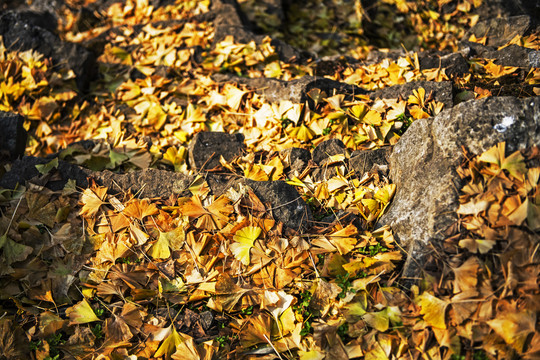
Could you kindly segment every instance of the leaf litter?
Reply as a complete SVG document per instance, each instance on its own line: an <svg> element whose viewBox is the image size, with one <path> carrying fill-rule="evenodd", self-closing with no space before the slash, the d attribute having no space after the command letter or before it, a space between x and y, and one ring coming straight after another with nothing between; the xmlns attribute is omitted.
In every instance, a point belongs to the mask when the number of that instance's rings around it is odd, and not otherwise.
<svg viewBox="0 0 540 360"><path fill-rule="evenodd" d="M540 209L538 147L507 155L503 143L474 158L470 153L458 173L466 184L461 190L459 220L440 249L436 249L419 285L405 291L397 277L402 254L388 227L373 229L397 190L382 173L356 174L344 165L348 152L329 159L322 179L311 169L286 176L290 160L275 151L295 146L309 148L328 139L341 139L349 149L373 149L394 145L413 120L437 115L444 107L421 87L407 99L381 100L358 96L351 99L313 89L308 95L315 104L272 103L239 84L217 84L210 76L216 72L291 80L314 72L313 65L280 62L269 37L260 43L239 44L230 36L203 54L204 61L198 63L195 48L210 49L213 33L212 24L193 20L193 16L209 11L209 1L182 1L156 9L145 0L111 4L100 27L78 32L71 9L65 9L61 28L64 38L77 42L104 36L112 27L123 26L124 36L110 37L99 60L101 79L92 85L91 99L78 96L72 71L54 67L37 52L12 52L0 45L0 110L21 113L31 134L26 154L51 155L96 170L127 171L151 167L188 171L186 146L195 133L202 131L242 132L250 154L222 164L239 175L256 180L285 180L297 188L319 219L342 210L358 215L361 222L320 222L307 234L286 234L249 187L214 198L202 177L190 189L192 196L144 200L128 192L115 194L100 186L55 192L29 184L13 190L1 189L0 257L0 346L7 357L20 358L31 352L35 358L281 358L320 359L336 356L343 358L459 358L464 354L490 358L537 358L539 342L537 327L538 280L537 237ZM492 94L485 88L518 71L481 58L471 65L471 73L461 77L448 77L443 69L420 70L417 52L395 60L340 69L328 77L371 90L417 80L452 81L477 98ZM463 2L453 14L440 16L429 2L385 1L381 8L401 12L418 37L409 41L425 48L454 49L464 30L477 20L467 12L479 2ZM348 5L339 1L309 2L304 9L295 9L296 25L281 33L269 24L268 32L305 46L301 39L313 37L312 51L346 51L360 60L373 48L361 38L351 36L341 43L323 42L311 33L311 23L326 29L335 10L343 11ZM382 18L372 19L362 7L353 10L347 28L370 29L369 23L388 23ZM511 41L536 50L540 47L537 36L533 35ZM540 74L533 67L524 81L537 86ZM161 28L151 23L174 18L188 20ZM55 168L54 160L38 170L45 175ZM96 139L89 148L74 141ZM294 35L309 28L306 38ZM251 206L240 206L247 197ZM136 31L135 24L149 24ZM267 154L256 159L254 152ZM132 77L138 71L146 77ZM151 145L142 139L151 136Z"/></svg>

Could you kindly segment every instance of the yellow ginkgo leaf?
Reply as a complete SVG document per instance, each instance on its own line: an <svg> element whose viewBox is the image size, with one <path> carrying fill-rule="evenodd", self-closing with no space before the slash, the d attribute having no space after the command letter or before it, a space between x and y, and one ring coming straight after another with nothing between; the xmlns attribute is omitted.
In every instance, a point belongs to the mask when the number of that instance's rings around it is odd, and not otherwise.
<svg viewBox="0 0 540 360"><path fill-rule="evenodd" d="M420 105L418 106L422 108L424 107L425 97L425 89L421 87L416 90L413 90L413 94L409 96L408 101L409 104L415 104Z"/></svg>
<svg viewBox="0 0 540 360"><path fill-rule="evenodd" d="M314 132L303 124L300 126L291 128L290 130L287 130L289 136L293 138L295 138L303 142L306 142L310 140L315 136Z"/></svg>
<svg viewBox="0 0 540 360"><path fill-rule="evenodd" d="M173 165L176 172L179 172L187 169L187 165L185 161L187 156L187 149L181 145L178 149L173 146L168 148L166 152L163 156L163 161L171 165Z"/></svg>
<svg viewBox="0 0 540 360"><path fill-rule="evenodd" d="M84 189L81 199L83 205L79 215L91 217L95 215L99 209L101 205L105 204L104 200L106 195L107 189L106 187L97 187L93 188Z"/></svg>
<svg viewBox="0 0 540 360"><path fill-rule="evenodd" d="M70 325L75 324L81 324L88 323L101 320L96 316L94 311L85 298L82 301L71 307L66 310L66 314L70 320Z"/></svg>
<svg viewBox="0 0 540 360"><path fill-rule="evenodd" d="M261 228L252 226L247 226L237 231L233 238L235 243L231 244L230 248L233 253L235 258L243 264L247 266L250 264L250 251L253 246L255 241L261 233Z"/></svg>
<svg viewBox="0 0 540 360"><path fill-rule="evenodd" d="M172 231L166 232L160 232L158 239L150 248L147 253L155 259L164 259L169 258L171 254L171 250L174 251L180 250L184 243L185 237L185 233L182 227L178 227Z"/></svg>
<svg viewBox="0 0 540 360"><path fill-rule="evenodd" d="M165 338L160 346L154 355L154 358L158 358L164 355L166 359L170 359L172 354L174 354L178 345L179 345L184 341L182 337L176 330L172 324L171 326L172 330L170 334Z"/></svg>
<svg viewBox="0 0 540 360"><path fill-rule="evenodd" d="M500 166L501 164L502 159L504 159L505 147L505 142L502 142L497 144L482 154L478 159L481 161L491 163Z"/></svg>
<svg viewBox="0 0 540 360"><path fill-rule="evenodd" d="M436 328L442 329L446 329L445 317L446 309L449 303L448 301L442 300L434 296L427 292L425 292L417 298L417 302L422 308L420 312L423 316L425 321L430 325Z"/></svg>

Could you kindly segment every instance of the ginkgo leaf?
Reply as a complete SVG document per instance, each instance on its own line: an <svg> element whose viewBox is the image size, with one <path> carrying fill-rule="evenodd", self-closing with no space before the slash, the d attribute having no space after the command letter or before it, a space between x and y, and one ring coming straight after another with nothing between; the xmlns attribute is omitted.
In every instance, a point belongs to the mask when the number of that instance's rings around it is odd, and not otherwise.
<svg viewBox="0 0 540 360"><path fill-rule="evenodd" d="M130 157L124 153L119 152L112 150L111 150L109 154L110 162L111 163L107 165L107 168L112 169L113 169L119 166Z"/></svg>
<svg viewBox="0 0 540 360"><path fill-rule="evenodd" d="M341 255L346 255L354 248L358 241L356 237L358 233L357 227L352 224L346 225L346 227L334 232L329 235L329 239L336 247Z"/></svg>
<svg viewBox="0 0 540 360"><path fill-rule="evenodd" d="M481 212L487 210L490 204L490 202L486 200L482 200L476 201L476 199L471 199L470 201L464 204L460 204L460 205L456 212L459 214L464 215L477 215Z"/></svg>
<svg viewBox="0 0 540 360"><path fill-rule="evenodd" d="M241 344L245 347L249 347L257 344L264 343L268 343L268 339L272 338L271 337L272 323L272 318L265 313L260 313L259 315L251 317L246 327L239 333L240 339Z"/></svg>
<svg viewBox="0 0 540 360"><path fill-rule="evenodd" d="M154 354L154 358L158 358L163 356L167 359L170 359L172 354L176 352L177 347L184 341L181 335L175 329L174 325L171 325L169 329L170 329L170 333L163 341L160 346Z"/></svg>
<svg viewBox="0 0 540 360"><path fill-rule="evenodd" d="M427 292L425 292L418 297L416 301L421 307L420 314L422 314L425 321L430 325L437 328L442 329L446 329L446 323L445 319L446 313L446 309L450 303L448 301L442 300L434 296Z"/></svg>
<svg viewBox="0 0 540 360"><path fill-rule="evenodd" d="M323 351L319 350L320 351L315 350L311 350L309 351L298 351L299 359L300 360L322 360L326 358L326 354Z"/></svg>
<svg viewBox="0 0 540 360"><path fill-rule="evenodd" d="M376 111L370 110L365 115L362 119L362 122L369 125L374 126L380 126L382 123L382 118L380 113Z"/></svg>
<svg viewBox="0 0 540 360"><path fill-rule="evenodd" d="M507 170L511 175L519 179L522 179L527 170L525 162L523 157L519 151L514 152L514 153L507 157L505 157L505 142L500 142L481 155L478 159L481 161L491 163L499 166L499 168Z"/></svg>
<svg viewBox="0 0 540 360"><path fill-rule="evenodd" d="M172 146L167 150L163 156L163 161L174 166L174 171L181 171L187 169L186 159L187 155L187 151L185 147L181 146L177 149L176 147Z"/></svg>
<svg viewBox="0 0 540 360"><path fill-rule="evenodd" d="M413 94L409 96L408 101L409 104L416 104L421 108L425 107L424 106L425 98L425 89L421 87L420 88L413 90Z"/></svg>
<svg viewBox="0 0 540 360"><path fill-rule="evenodd" d="M137 199L133 199L128 203L122 211L123 215L129 216L135 218L142 221L145 217L158 214L159 211L154 203L150 203L148 199L139 200Z"/></svg>
<svg viewBox="0 0 540 360"><path fill-rule="evenodd" d="M370 326L375 329L381 332L384 332L388 330L390 323L389 317L385 312L381 311L377 312L373 312L367 313L362 317L365 322Z"/></svg>
<svg viewBox="0 0 540 360"><path fill-rule="evenodd" d="M496 243L496 240L478 239L472 239L464 239L459 241L459 246L468 250L473 253L477 253L484 254L488 253L493 247Z"/></svg>
<svg viewBox="0 0 540 360"><path fill-rule="evenodd" d="M131 339L133 335L128 324L124 320L121 316L117 316L113 314L113 317L106 319L104 327L105 334L107 335L107 339L109 339L114 342L118 342L127 341Z"/></svg>
<svg viewBox="0 0 540 360"><path fill-rule="evenodd" d="M278 323L279 316L289 308L295 299L295 297L289 294L282 290L276 292L267 290L264 292L263 299L261 305L261 309L265 309L271 313L276 321Z"/></svg>
<svg viewBox="0 0 540 360"><path fill-rule="evenodd" d="M527 223L530 228L534 231L536 231L540 229L540 204L536 204L532 201L528 201L529 204L527 212Z"/></svg>
<svg viewBox="0 0 540 360"><path fill-rule="evenodd" d="M248 92L244 91L243 91L230 84L226 84L224 91L226 95L227 99L227 104L232 110L237 111L240 107L242 100L243 96Z"/></svg>
<svg viewBox="0 0 540 360"><path fill-rule="evenodd" d="M235 242L230 245L230 248L236 259L246 266L250 265L250 251L254 244L255 240L258 238L262 231L260 227L248 226L237 231L233 238Z"/></svg>
<svg viewBox="0 0 540 360"><path fill-rule="evenodd" d="M527 171L525 160L522 155L520 151L516 151L504 159L502 163L502 169L506 170L513 176L518 179L522 179L524 175Z"/></svg>
<svg viewBox="0 0 540 360"><path fill-rule="evenodd" d="M264 73L265 77L270 78L278 78L283 74L279 61L274 61L274 62L267 64L264 70Z"/></svg>
<svg viewBox="0 0 540 360"><path fill-rule="evenodd" d="M159 232L159 236L156 242L152 245L147 253L155 259L168 259L171 255L171 251L177 251L181 249L184 243L185 239L185 233L183 227L178 227L172 231L166 232Z"/></svg>
<svg viewBox="0 0 540 360"><path fill-rule="evenodd" d="M507 312L499 314L495 319L487 321L488 325L509 344L513 346L519 353L521 353L527 340L529 334L536 331L535 325L536 323L536 313L528 310L517 312Z"/></svg>
<svg viewBox="0 0 540 360"><path fill-rule="evenodd" d="M22 261L26 259L32 252L34 248L19 243L14 241L7 236L7 234L3 234L5 235L0 236L0 250L2 250L1 255L3 261L1 263L0 261L0 265L7 265L8 269L0 268L0 273L6 273L6 271L10 272L9 270L9 266L15 262Z"/></svg>
<svg viewBox="0 0 540 360"><path fill-rule="evenodd" d="M201 198L205 198L208 194L210 192L210 188L206 180L203 176L198 175L189 186L188 189L193 195L197 195Z"/></svg>
<svg viewBox="0 0 540 360"><path fill-rule="evenodd" d="M81 197L81 202L83 205L80 211L80 215L83 216L92 217L98 212L101 205L105 204L104 200L106 196L107 192L107 187L95 187L85 189Z"/></svg>
<svg viewBox="0 0 540 360"><path fill-rule="evenodd" d="M71 307L66 310L66 314L70 320L70 325L75 324L81 324L88 323L96 321L101 321L96 315L93 309L87 301L88 300L84 299L82 301Z"/></svg>
<svg viewBox="0 0 540 360"><path fill-rule="evenodd" d="M41 164L35 165L36 169L43 175L47 174L50 171L54 168L58 168L59 163L58 158L54 158L54 159L45 164Z"/></svg>
<svg viewBox="0 0 540 360"><path fill-rule="evenodd" d="M505 142L501 142L492 147L488 150L481 154L478 158L479 162L480 161L486 162L498 165L500 168L501 162L501 161L504 157L505 149Z"/></svg>
<svg viewBox="0 0 540 360"><path fill-rule="evenodd" d="M171 357L171 359L176 360L197 360L211 358L211 352L209 357L203 357L199 351L198 347L193 338L187 335L183 334L182 335L184 341L177 345L176 351Z"/></svg>
<svg viewBox="0 0 540 360"><path fill-rule="evenodd" d="M315 136L314 132L303 124L300 126L294 127L289 130L287 128L288 135L293 138L295 138L303 142L306 142L310 140Z"/></svg>

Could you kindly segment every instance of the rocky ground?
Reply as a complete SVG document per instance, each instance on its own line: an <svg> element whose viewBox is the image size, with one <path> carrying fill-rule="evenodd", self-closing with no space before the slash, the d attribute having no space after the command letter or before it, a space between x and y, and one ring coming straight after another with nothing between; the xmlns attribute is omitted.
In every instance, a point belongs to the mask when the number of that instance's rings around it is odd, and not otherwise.
<svg viewBox="0 0 540 360"><path fill-rule="evenodd" d="M285 0L244 1L104 0L5 1L0 7L0 278L0 347L5 358L68 359L170 359L354 359L535 359L540 356L539 313L540 149L540 7L536 1L408 1L312 0L301 3Z"/></svg>

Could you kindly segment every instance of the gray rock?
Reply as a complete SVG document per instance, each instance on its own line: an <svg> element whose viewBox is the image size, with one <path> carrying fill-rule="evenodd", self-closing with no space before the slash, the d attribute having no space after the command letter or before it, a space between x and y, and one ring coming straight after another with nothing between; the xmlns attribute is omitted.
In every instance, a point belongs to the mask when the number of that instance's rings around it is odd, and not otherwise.
<svg viewBox="0 0 540 360"><path fill-rule="evenodd" d="M227 192L231 188L238 190L239 184L250 187L260 200L267 206L267 210L271 213L275 220L282 222L286 228L290 228L296 231L301 231L306 229L312 225L312 215L311 211L296 189L292 186L283 181L256 181L232 175L224 175L208 173L206 179L213 195L219 196Z"/></svg>
<svg viewBox="0 0 540 360"><path fill-rule="evenodd" d="M180 194L187 195L186 190L192 180L190 176L180 173L154 169L146 169L123 174L107 171L94 171L59 159L57 170L51 170L56 172L56 176L51 179L45 179L46 183L39 183L54 191L58 191L63 189L69 179L75 180L77 187L85 188L89 186L89 178L94 179L98 185L105 186L112 192L126 191L129 189L140 197L157 198L167 197L173 194ZM37 157L26 156L15 161L12 165L11 171L6 173L0 180L0 187L12 189L17 185L33 179L37 179L40 175L35 165L45 164L51 160Z"/></svg>
<svg viewBox="0 0 540 360"><path fill-rule="evenodd" d="M252 188L254 192L263 203L271 205L267 209L277 221L283 222L285 226L299 232L301 232L309 227L313 219L311 211L295 188L283 181L265 181L259 182L247 179L245 179L245 183Z"/></svg>
<svg viewBox="0 0 540 360"><path fill-rule="evenodd" d="M27 133L23 126L24 119L20 115L12 113L0 111L0 129L3 129L0 132L0 151L6 152L11 159L18 157L23 155L25 150L27 137Z"/></svg>
<svg viewBox="0 0 540 360"><path fill-rule="evenodd" d="M367 93L367 91L356 86L325 78L320 77L304 76L302 78L289 81L285 81L272 78L246 78L228 74L218 74L211 76L217 82L231 82L245 85L257 91L257 93L264 95L269 102L277 102L285 100L289 100L295 103L302 103L309 100L307 93L314 88L324 91L328 94L333 94L334 89L338 94L346 94L350 96Z"/></svg>
<svg viewBox="0 0 540 360"><path fill-rule="evenodd" d="M423 70L427 69L440 68L438 67L445 69L445 73L450 77L456 75L454 76L459 76L469 72L470 65L467 60L461 53L457 52L458 53L442 54L436 54L420 53L419 58L420 68Z"/></svg>
<svg viewBox="0 0 540 360"><path fill-rule="evenodd" d="M28 12L19 13L11 11L3 13L0 17L0 36L2 36L5 45L8 49L25 51L30 49L34 50L48 58L51 58L55 66L65 66L73 71L76 76L77 85L81 91L87 90L90 82L97 74L97 69L95 56L89 51L80 45L63 41L57 36L51 32L41 27L35 25L35 17L27 17Z"/></svg>
<svg viewBox="0 0 540 360"><path fill-rule="evenodd" d="M540 51L536 51L532 49L526 48L513 44L500 50L483 52L481 55L487 59L493 59L495 64L505 66L512 66L521 67L529 69L535 67L540 67Z"/></svg>
<svg viewBox="0 0 540 360"><path fill-rule="evenodd" d="M390 99L402 97L404 99L406 99L413 94L413 91L421 87L425 89L426 93L426 96L432 93L435 100L444 103L446 109L453 106L452 87L452 83L449 81L438 82L430 81L415 81L399 85L397 85L381 89L373 92L369 94L370 98L374 99L378 98L383 99Z"/></svg>
<svg viewBox="0 0 540 360"><path fill-rule="evenodd" d="M237 43L247 43L254 41L260 44L266 36L264 35L258 35L254 33L249 20L241 10L237 0L213 0L211 8L212 12L216 14L213 22L214 28L214 37L213 44L214 46L221 41L227 36L232 35ZM305 57L305 53L278 39L273 39L271 43L275 48L281 60L286 61L293 59L299 59ZM269 1L274 3L274 0Z"/></svg>
<svg viewBox="0 0 540 360"><path fill-rule="evenodd" d="M396 145L390 158L390 178L397 186L397 191L388 212L381 218L379 225L389 224L402 246L409 251L405 267L405 277L417 277L432 242L442 241L445 237L444 231L457 220L455 212L458 206L458 192L462 185L455 170L462 161L462 146L474 154L481 154L499 142L505 141L508 153L540 143L540 97L520 99L512 97L491 97L484 99L461 103L433 118L417 120L411 126Z"/></svg>
<svg viewBox="0 0 540 360"><path fill-rule="evenodd" d="M466 41L460 41L460 48L464 51L469 53L470 57L478 57L493 60L495 64L506 66L514 66L528 69L536 67L540 67L540 52L529 48L525 48L514 44L510 45L498 50L496 48Z"/></svg>
<svg viewBox="0 0 540 360"><path fill-rule="evenodd" d="M78 187L87 188L89 184L89 179L93 179L98 185L107 186L112 194L129 190L141 198L166 198L173 194L184 196L190 196L188 187L193 180L193 176L189 176L181 173L155 169L147 169L120 174L109 171L94 171L60 160L53 178L47 178L41 179L35 165L46 163L52 159L47 159L27 156L16 160L13 164L11 171L0 178L0 187L12 189L17 185L31 180L36 184L45 186L54 191L62 190L69 179L73 179ZM269 181L259 182L232 175L220 175L208 173L206 179L213 194L219 196L232 187L236 187L239 183L251 187L260 200L266 205L269 213L278 221L282 222L285 227L300 232L312 225L312 213L300 195L294 187L282 181Z"/></svg>
<svg viewBox="0 0 540 360"><path fill-rule="evenodd" d="M196 134L190 143L188 148L189 154L189 159L191 166L197 170L209 170L220 166L220 156L223 156L225 160L230 161L235 157L242 155L245 146L243 142L244 138L242 134L231 134L220 132L201 132Z"/></svg>
<svg viewBox="0 0 540 360"><path fill-rule="evenodd" d="M312 154L312 158L314 162L318 165L324 165L324 162L328 157L339 154L346 154L347 150L344 144L341 140L337 139L331 139L322 142L313 150Z"/></svg>
<svg viewBox="0 0 540 360"><path fill-rule="evenodd" d="M498 18L493 18L481 21L476 24L464 35L463 40L467 41L472 34L479 38L486 36L487 38L486 45L496 47L498 47L506 44L516 36L522 36L528 30L531 25L531 20L529 16L523 15Z"/></svg>
<svg viewBox="0 0 540 360"><path fill-rule="evenodd" d="M358 150L353 152L349 160L349 166L354 170L357 177L361 178L364 173L368 172L372 169L374 165L378 165L379 167L388 166L388 159L392 151L391 147L385 147L380 149L370 150Z"/></svg>
<svg viewBox="0 0 540 360"><path fill-rule="evenodd" d="M480 21L492 19L514 17L512 16L527 15L533 22L537 22L540 17L540 2L537 0L491 0L487 1L483 1L480 7L473 9L471 13L479 16Z"/></svg>
<svg viewBox="0 0 540 360"><path fill-rule="evenodd" d="M308 165L311 158L311 153L307 149L299 148L289 148L282 151L281 150L281 154L285 156L285 161L286 165L289 169L287 173L289 177L298 176Z"/></svg>

